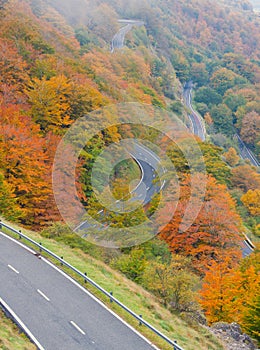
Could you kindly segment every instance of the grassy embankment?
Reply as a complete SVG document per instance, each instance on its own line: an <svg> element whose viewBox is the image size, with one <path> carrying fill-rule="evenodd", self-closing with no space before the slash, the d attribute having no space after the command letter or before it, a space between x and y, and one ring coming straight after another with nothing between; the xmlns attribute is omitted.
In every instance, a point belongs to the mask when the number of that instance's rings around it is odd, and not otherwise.
<svg viewBox="0 0 260 350"><path fill-rule="evenodd" d="M7 319L3 312L0 309L0 349L3 350L32 350L37 348L31 343L30 342L25 335L20 333L16 326L13 324L11 320Z"/></svg>
<svg viewBox="0 0 260 350"><path fill-rule="evenodd" d="M149 322L170 338L177 340L180 345L186 350L193 350L197 349L204 350L220 350L224 348L215 337L202 326L192 327L187 324L183 320L166 309L158 302L154 296L116 271L115 271L102 262L84 253L79 249L73 249L60 242L45 238L34 232L23 230L22 231L33 239L54 252L58 255L64 257L64 259L83 272L87 272L88 276L94 280L107 290L112 291L114 296L138 314L141 314L145 320ZM156 336L144 326L139 326L137 321L123 311L116 305L112 303L105 297L90 286L90 285L85 284L86 287L107 304L123 318L137 329L148 338L162 350L172 350L172 347ZM26 343L23 336L19 336L18 332L3 318L0 324L1 328L0 339L0 343L6 343L10 345L8 349L31 349L29 342ZM16 345L20 343L24 342L24 347ZM76 280L77 276L69 272ZM80 283L85 283L81 279Z"/></svg>

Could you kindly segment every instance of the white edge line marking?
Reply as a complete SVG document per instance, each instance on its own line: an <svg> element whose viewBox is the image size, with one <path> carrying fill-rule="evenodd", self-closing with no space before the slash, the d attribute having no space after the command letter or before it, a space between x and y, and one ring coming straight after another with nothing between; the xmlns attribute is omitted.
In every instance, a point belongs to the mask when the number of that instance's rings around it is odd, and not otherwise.
<svg viewBox="0 0 260 350"><path fill-rule="evenodd" d="M4 301L0 296L0 304L2 304L4 308L8 311L17 322L23 330L27 335L33 342L37 347L40 350L45 350L44 348L34 336L31 332L27 327L17 315L9 306L8 304L4 302Z"/></svg>
<svg viewBox="0 0 260 350"><path fill-rule="evenodd" d="M17 274L19 274L19 271L17 270L12 266L8 264L8 267Z"/></svg>
<svg viewBox="0 0 260 350"><path fill-rule="evenodd" d="M138 165L141 171L142 175L141 179L135 188L130 192L131 194L135 192L142 183L144 178L144 170L140 162L136 157L135 155L134 155L130 152L128 152L136 162ZM142 149L148 153L152 158L156 160L156 162L160 164L161 167L161 161L159 157L140 144L139 142L136 142L136 146ZM84 224L88 222L89 221L85 221L81 223L73 230L76 231L81 228ZM99 214L101 213L105 210L102 210L97 213ZM141 151L140 153L139 151L139 155L142 155ZM117 203L121 201L119 200L115 202ZM153 167L150 163L148 164L152 167ZM156 172L154 171L156 170L152 169L153 172ZM147 161L147 158L144 159ZM165 171L164 172L165 174Z"/></svg>
<svg viewBox="0 0 260 350"><path fill-rule="evenodd" d="M33 254L35 254L35 251L30 248L26 246L20 242L9 236L2 232L0 232L1 235L17 244L18 245L22 247L28 251Z"/></svg>
<svg viewBox="0 0 260 350"><path fill-rule="evenodd" d="M70 322L82 335L86 335L86 334L74 321L70 321Z"/></svg>
<svg viewBox="0 0 260 350"><path fill-rule="evenodd" d="M136 142L137 146L141 148L142 150L147 152L151 157L161 164L161 160L155 153L150 151L148 148L148 147L145 146L136 140Z"/></svg>
<svg viewBox="0 0 260 350"><path fill-rule="evenodd" d="M145 173L144 175L144 170L140 162L137 157L130 152L128 152L136 162L138 166L141 171L141 173L142 175L140 180L136 187L130 192L131 194L135 192L139 187L142 183L144 179Z"/></svg>
<svg viewBox="0 0 260 350"><path fill-rule="evenodd" d="M126 326L147 343L153 347L154 349L159 350L161 350L155 346L155 345L139 332L125 321L119 316L105 305L103 302L98 299L92 294L77 282L74 280L68 275L50 262L44 258L42 257L41 261L43 261L49 265L61 274L71 282L79 288L86 294L94 300L106 310L110 313L122 323Z"/></svg>
<svg viewBox="0 0 260 350"><path fill-rule="evenodd" d="M50 266L61 274L71 282L79 288L86 294L94 300L117 319L126 326L147 343L157 350L161 350L158 348L150 341L133 327L130 325L114 312L106 306L103 302L98 299L72 278L53 264L43 257L40 259ZM34 251L23 244L5 234L1 232L0 233L0 234L4 236L25 249L34 254L36 252ZM39 350L45 350L43 347L39 346ZM0 297L0 301L1 303L1 299Z"/></svg>
<svg viewBox="0 0 260 350"><path fill-rule="evenodd" d="M43 298L49 302L50 300L41 290L37 289L37 291Z"/></svg>

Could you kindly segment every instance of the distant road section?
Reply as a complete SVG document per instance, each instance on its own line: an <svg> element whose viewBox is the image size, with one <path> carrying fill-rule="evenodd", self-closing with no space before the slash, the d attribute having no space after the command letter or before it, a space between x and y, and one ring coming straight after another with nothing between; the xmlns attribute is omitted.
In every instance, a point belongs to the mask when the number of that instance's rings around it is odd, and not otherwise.
<svg viewBox="0 0 260 350"><path fill-rule="evenodd" d="M204 122L199 114L193 109L192 104L191 98L192 88L192 81L186 83L184 87L184 102L191 112L189 115L192 127L192 133L199 137L204 142L206 138L206 131L205 127ZM246 146L238 134L234 135L238 140L240 151L240 155L242 159L249 159L254 166L258 167L259 163L254 155ZM253 252L255 248L253 244L246 235L242 245L243 253L243 258L249 255Z"/></svg>
<svg viewBox="0 0 260 350"><path fill-rule="evenodd" d="M166 182L160 183L160 177L157 175L164 175L165 170L161 164L161 161L156 154L143 145L136 141L133 143L133 147L130 151L129 155L136 161L140 168L142 173L142 178L137 187L131 192L132 200L137 201L142 200L143 205L150 203L152 199L164 186ZM75 231L84 231L92 227L96 228L90 222L85 221L78 225L75 229ZM100 218L101 220L104 214L104 210L99 211ZM84 238L87 234L85 231L82 236ZM102 228L106 229L110 226L107 225ZM157 179L159 181L155 183Z"/></svg>
<svg viewBox="0 0 260 350"><path fill-rule="evenodd" d="M129 20L123 19L118 21L119 23L126 24L126 25L119 30L115 35L112 40L111 47L111 53L112 53L117 49L122 49L124 46L125 37L127 33L131 31L134 26L140 26L144 25L144 22L139 20Z"/></svg>
<svg viewBox="0 0 260 350"><path fill-rule="evenodd" d="M0 302L10 309L30 332L30 335L40 350L113 350L151 350L156 348L143 337L113 313L103 304L71 278L45 259L35 255L33 251L0 232Z"/></svg>
<svg viewBox="0 0 260 350"><path fill-rule="evenodd" d="M204 123L201 116L193 109L192 102L192 84L193 83L189 82L185 84L184 89L184 93L183 93L185 105L187 106L190 112L189 114L189 118L191 122L193 134L197 136L203 141L205 141L206 137L206 131Z"/></svg>
<svg viewBox="0 0 260 350"><path fill-rule="evenodd" d="M184 97L184 102L190 111L189 117L191 124L192 133L197 136L203 141L205 141L206 137L206 131L204 121L203 121L201 116L193 109L192 102L192 82L185 83L183 95ZM252 165L258 167L260 166L259 162L256 157L253 153L245 144L241 138L238 134L235 134L235 138L237 139L241 158L245 160L247 159L250 161Z"/></svg>
<svg viewBox="0 0 260 350"><path fill-rule="evenodd" d="M245 160L248 159L251 163L253 166L258 167L260 166L259 162L256 157L251 150L249 150L247 146L245 144L241 138L238 134L235 134L235 138L238 140L238 144L241 158Z"/></svg>

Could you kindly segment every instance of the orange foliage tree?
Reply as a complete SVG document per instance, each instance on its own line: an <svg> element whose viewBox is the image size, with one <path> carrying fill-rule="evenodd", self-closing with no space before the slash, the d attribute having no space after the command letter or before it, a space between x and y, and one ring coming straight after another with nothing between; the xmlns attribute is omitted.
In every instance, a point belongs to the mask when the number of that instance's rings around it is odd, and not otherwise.
<svg viewBox="0 0 260 350"><path fill-rule="evenodd" d="M45 163L46 157L44 150L44 140L39 135L39 127L32 123L31 118L21 115L17 107L6 107L0 106L0 116L1 120L0 131L0 151L1 169L6 181L10 186L16 198L23 215L22 222L32 225L36 224L36 219L44 210L41 206L42 202L46 200L50 192L50 189L45 181L46 167Z"/></svg>
<svg viewBox="0 0 260 350"><path fill-rule="evenodd" d="M246 164L247 165L244 165L238 166L233 169L232 170L232 178L231 178L233 186L238 188L242 190L243 192L247 192L249 189L254 190L260 188L260 176L251 166Z"/></svg>
<svg viewBox="0 0 260 350"><path fill-rule="evenodd" d="M258 139L259 141L260 127L260 114L259 114L254 111L247 113L242 120L241 135L242 139L248 144L254 145L254 144Z"/></svg>
<svg viewBox="0 0 260 350"><path fill-rule="evenodd" d="M232 268L232 263L230 258L226 257L221 263L213 262L206 273L205 276L200 294L200 303L204 310L210 324L218 321L233 322L238 322L244 327L246 327L246 317L251 306L252 302L259 293L260 283L259 267L260 261L260 256L259 251L257 251L247 258L238 265Z"/></svg>
<svg viewBox="0 0 260 350"><path fill-rule="evenodd" d="M195 267L200 273L204 273L208 266L214 261L221 261L226 256L231 256L234 260L234 262L238 260L241 255L241 220L235 209L235 204L228 192L225 185L218 184L213 177L208 177L207 190L204 202L198 215L191 227L185 232L180 232L179 227L189 200L190 188L190 181L188 175L183 182L179 203L175 214L172 220L161 233L160 237L168 243L172 252L190 257Z"/></svg>
<svg viewBox="0 0 260 350"><path fill-rule="evenodd" d="M29 80L28 75L26 71L27 65L19 55L17 50L14 46L12 42L8 40L0 38L0 93L4 103L20 103L25 101L25 97L22 92L25 85Z"/></svg>
<svg viewBox="0 0 260 350"><path fill-rule="evenodd" d="M241 283L241 276L231 268L231 263L230 258L226 257L223 262L213 262L206 273L200 294L200 303L205 312L207 319L210 324L221 321L232 322L239 311L238 305L234 301L235 296L239 294L238 288Z"/></svg>
<svg viewBox="0 0 260 350"><path fill-rule="evenodd" d="M255 190L249 190L246 194L241 197L241 199L243 203L247 208L252 216L259 216L260 214L260 190L258 189Z"/></svg>

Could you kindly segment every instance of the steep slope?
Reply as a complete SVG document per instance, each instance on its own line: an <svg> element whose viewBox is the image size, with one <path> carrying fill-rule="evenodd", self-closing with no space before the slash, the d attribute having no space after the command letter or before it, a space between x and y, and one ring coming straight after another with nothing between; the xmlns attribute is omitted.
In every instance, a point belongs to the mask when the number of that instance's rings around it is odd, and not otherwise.
<svg viewBox="0 0 260 350"><path fill-rule="evenodd" d="M180 235L179 226L190 190L189 175L189 166L181 151L173 147L169 149L169 154L176 168L182 191L177 214L166 228L162 236L171 249L172 255L168 261L169 250L156 243L153 253L147 253L146 248L119 252L119 259L113 262L120 271L139 281L146 276L145 287L153 291L159 299L175 312L177 308L170 285L165 297L149 280L149 271L161 271L171 276L171 284L177 283L173 275L176 252L185 260L184 269L181 273L189 287L187 295L197 298L198 285L211 264L216 262L228 275L235 273L241 284L234 287L243 296L245 276L241 277L238 263L240 234L245 231L259 235L259 218L254 209L258 205L260 177L257 170L239 159L239 149L233 137L235 133L239 133L248 146L259 156L260 84L259 20L247 1L178 0L132 0L129 4L124 0L101 1L97 0L1 0L0 5L0 195L1 212L4 216L25 226L40 230L61 219L53 197L51 174L56 148L62 136L77 119L104 106L121 102L138 102L166 109L175 113L189 126L188 112L183 105L183 85L188 81L193 80L195 106L205 120L208 136L206 142L197 141L203 154L208 175L208 196L193 226L185 235ZM93 142L83 150L76 174L76 182L80 199L87 208L96 203L92 201L93 190L90 185L91 169L97 155L103 148L120 139L119 127L115 127L100 133ZM123 18L142 20L146 25L134 28L126 37L126 48L110 53L111 39L122 25L117 21ZM242 302L239 312L231 314L234 300L228 299L228 315L220 314L219 319L237 320L242 318L242 305L249 306L249 301L236 298ZM56 235L67 243L85 245L74 238L58 231ZM247 291L256 283L254 261L250 261L253 277L245 283ZM131 261L144 263L137 272ZM236 258L228 266L225 259L231 255ZM110 120L116 125L116 116L109 115ZM187 298L179 307L186 310ZM89 122L98 124L102 121L97 118ZM151 269L144 273L147 264ZM70 206L74 205L73 197Z"/></svg>

